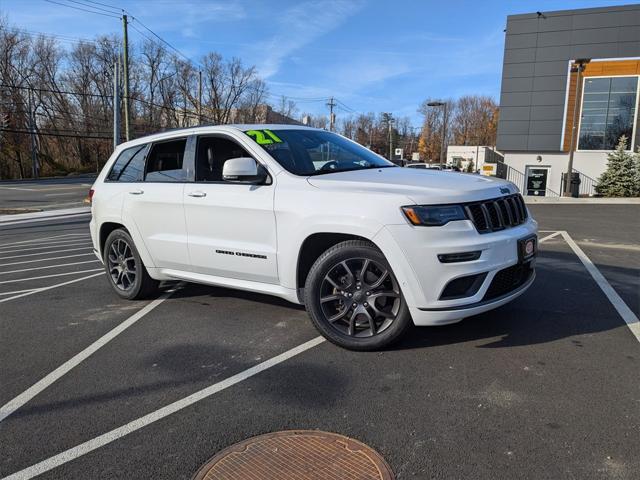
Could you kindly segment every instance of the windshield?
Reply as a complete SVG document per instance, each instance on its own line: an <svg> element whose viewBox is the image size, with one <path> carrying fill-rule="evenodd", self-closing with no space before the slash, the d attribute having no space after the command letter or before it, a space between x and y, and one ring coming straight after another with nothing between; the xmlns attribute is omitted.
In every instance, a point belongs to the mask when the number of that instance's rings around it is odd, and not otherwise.
<svg viewBox="0 0 640 480"><path fill-rule="evenodd" d="M334 133L318 130L305 129L275 130L262 129L244 131L263 148L281 165L290 172L297 175L305 176L371 168L393 167L395 165L367 149Z"/></svg>

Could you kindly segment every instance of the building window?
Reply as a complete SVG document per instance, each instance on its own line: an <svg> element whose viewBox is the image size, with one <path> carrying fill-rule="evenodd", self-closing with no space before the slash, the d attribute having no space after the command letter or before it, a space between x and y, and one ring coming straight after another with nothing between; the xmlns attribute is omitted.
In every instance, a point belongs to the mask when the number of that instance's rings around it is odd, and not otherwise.
<svg viewBox="0 0 640 480"><path fill-rule="evenodd" d="M638 77L586 77L584 83L582 109L578 149L583 150L614 150L621 136L626 136L628 149L632 149L637 97Z"/></svg>

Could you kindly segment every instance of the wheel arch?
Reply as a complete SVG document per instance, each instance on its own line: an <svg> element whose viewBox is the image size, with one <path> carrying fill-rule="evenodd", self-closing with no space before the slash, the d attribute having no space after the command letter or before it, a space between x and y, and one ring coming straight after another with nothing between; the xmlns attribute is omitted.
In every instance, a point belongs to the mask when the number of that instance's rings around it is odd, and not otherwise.
<svg viewBox="0 0 640 480"><path fill-rule="evenodd" d="M371 239L355 234L340 232L316 232L307 236L301 244L298 255L296 267L296 287L299 298L302 304L304 296L304 288L307 277L311 268L317 259L327 250L337 244L349 240L362 240L370 243L379 248Z"/></svg>
<svg viewBox="0 0 640 480"><path fill-rule="evenodd" d="M122 229L129 233L128 229L124 225L120 223L108 221L101 224L100 226L98 238L99 240L99 251L101 258L104 257L104 248L106 241L108 237L113 231L118 229Z"/></svg>
<svg viewBox="0 0 640 480"><path fill-rule="evenodd" d="M98 242L100 257L103 258L104 254L104 247L107 239L110 233L117 229L121 229L128 233L131 236L135 246L145 266L152 276L154 276L153 269L155 265L144 243L144 239L140 237L136 229L127 227L124 223L115 219L109 219L101 223L98 232Z"/></svg>

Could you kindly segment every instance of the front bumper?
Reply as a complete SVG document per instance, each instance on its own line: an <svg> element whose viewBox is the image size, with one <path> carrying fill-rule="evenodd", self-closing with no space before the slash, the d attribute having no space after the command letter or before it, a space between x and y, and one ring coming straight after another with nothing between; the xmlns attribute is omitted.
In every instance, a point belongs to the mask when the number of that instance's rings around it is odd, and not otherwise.
<svg viewBox="0 0 640 480"><path fill-rule="evenodd" d="M469 220L452 222L442 227L418 227L406 224L386 225L373 240L384 252L398 279L416 325L438 325L456 322L464 318L487 311L505 304L522 294L533 283L535 276L534 271L513 288L494 295L489 290L493 280L498 272L518 264L518 240L537 233L537 223L530 216L526 222L518 226L492 233L479 234ZM475 274L486 274L474 294L459 298L441 299L446 286L453 280ZM480 259L454 263L441 263L438 254L460 253L481 250Z"/></svg>

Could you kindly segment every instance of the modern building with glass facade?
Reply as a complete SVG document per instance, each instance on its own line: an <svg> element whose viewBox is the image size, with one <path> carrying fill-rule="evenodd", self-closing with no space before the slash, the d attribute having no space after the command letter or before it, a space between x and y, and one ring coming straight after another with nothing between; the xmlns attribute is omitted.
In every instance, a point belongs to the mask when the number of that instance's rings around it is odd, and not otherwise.
<svg viewBox="0 0 640 480"><path fill-rule="evenodd" d="M580 173L582 195L592 195L594 183L606 167L607 156L623 135L627 140L627 150L636 150L640 145L640 132L637 128L640 66L640 4L612 7L535 13L509 16L507 22L497 142L497 149L503 153L509 169L508 178L518 184L524 194L554 196L561 193L562 174L567 171L570 149L574 150L573 170Z"/></svg>

